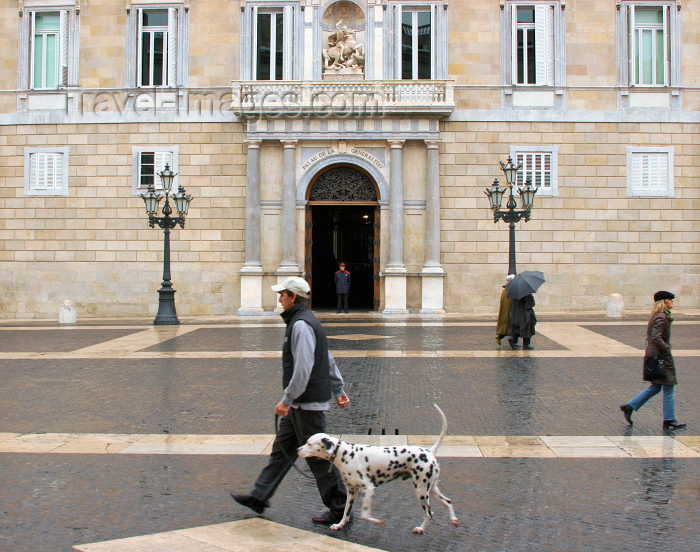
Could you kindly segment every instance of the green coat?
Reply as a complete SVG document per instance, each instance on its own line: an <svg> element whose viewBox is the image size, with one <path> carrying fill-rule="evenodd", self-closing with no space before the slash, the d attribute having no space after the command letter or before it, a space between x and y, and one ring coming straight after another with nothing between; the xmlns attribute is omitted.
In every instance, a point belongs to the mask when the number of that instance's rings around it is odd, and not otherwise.
<svg viewBox="0 0 700 552"><path fill-rule="evenodd" d="M504 284L500 300L500 307L499 311L496 331L497 335L509 335L510 313L510 308L512 299L506 296L506 286Z"/></svg>

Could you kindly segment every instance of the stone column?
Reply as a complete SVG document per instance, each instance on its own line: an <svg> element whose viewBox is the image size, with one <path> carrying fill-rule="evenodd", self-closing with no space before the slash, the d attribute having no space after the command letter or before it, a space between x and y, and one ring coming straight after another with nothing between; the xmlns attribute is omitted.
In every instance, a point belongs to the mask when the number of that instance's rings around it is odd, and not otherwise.
<svg viewBox="0 0 700 552"><path fill-rule="evenodd" d="M282 280L291 275L298 275L300 271L296 257L296 237L297 233L296 214L296 182L295 159L295 151L297 140L281 140L284 149L283 156L283 190L281 231L282 257L277 272Z"/></svg>
<svg viewBox="0 0 700 552"><path fill-rule="evenodd" d="M389 210L389 258L384 273L384 283L385 305L384 314L403 314L408 312L406 306L406 271L403 255L403 179L402 172L404 140L388 140L390 148L390 187Z"/></svg>
<svg viewBox="0 0 700 552"><path fill-rule="evenodd" d="M261 140L245 140L248 148L247 157L246 211L245 246L245 263L240 271L241 283L241 299L238 315L249 315L262 313L262 280L263 272L260 260L260 152Z"/></svg>
<svg viewBox="0 0 700 552"><path fill-rule="evenodd" d="M425 228L425 259L422 271L422 295L421 314L444 313L443 302L443 287L445 274L440 261L440 199L439 176L439 140L426 140L427 154L426 201Z"/></svg>

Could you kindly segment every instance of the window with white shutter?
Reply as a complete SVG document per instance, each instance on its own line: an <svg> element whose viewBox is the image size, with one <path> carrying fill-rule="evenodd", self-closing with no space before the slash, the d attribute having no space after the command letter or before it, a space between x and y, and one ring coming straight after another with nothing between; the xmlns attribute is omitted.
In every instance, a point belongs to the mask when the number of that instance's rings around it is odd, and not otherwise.
<svg viewBox="0 0 700 552"><path fill-rule="evenodd" d="M554 6L549 4L525 5L511 4L511 16L512 50L511 54L513 85L527 85L554 86Z"/></svg>
<svg viewBox="0 0 700 552"><path fill-rule="evenodd" d="M177 87L186 85L188 66L187 58L188 40L187 11L183 4L164 1L138 5L137 3L132 4L127 21L127 86L148 87Z"/></svg>
<svg viewBox="0 0 700 552"><path fill-rule="evenodd" d="M529 2L518 0L503 0L502 25L502 44L505 63L501 72L505 84L516 86L557 86L565 84L564 12L561 0L533 0Z"/></svg>
<svg viewBox="0 0 700 552"><path fill-rule="evenodd" d="M68 195L68 163L69 147L61 148L25 148L24 196L63 196Z"/></svg>
<svg viewBox="0 0 700 552"><path fill-rule="evenodd" d="M639 87L675 87L681 84L681 60L680 49L681 19L680 0L620 0L618 4L617 31L618 41L617 46L620 63L618 67L619 82L622 86Z"/></svg>
<svg viewBox="0 0 700 552"><path fill-rule="evenodd" d="M132 173L133 177L132 192L135 196L146 190L149 185L154 185L156 190L162 189L162 182L158 173L164 170L166 163L173 172L178 173L178 152L179 148L176 146L155 148L152 146L134 146L132 149L133 164ZM172 186L177 187L177 175Z"/></svg>
<svg viewBox="0 0 700 552"><path fill-rule="evenodd" d="M537 196L547 195L552 196L558 196L558 146L510 146L510 155L516 165L523 165L517 174L516 181L517 186L523 186L528 178L533 186L537 188Z"/></svg>
<svg viewBox="0 0 700 552"><path fill-rule="evenodd" d="M674 152L672 147L665 148L627 147L627 196L673 197L674 193L673 176Z"/></svg>
<svg viewBox="0 0 700 552"><path fill-rule="evenodd" d="M22 17L20 27L20 45L18 78L20 87L38 90L53 90L77 83L78 20L75 8L68 3L63 10L64 1L56 1L59 6L52 9L27 9L26 15Z"/></svg>

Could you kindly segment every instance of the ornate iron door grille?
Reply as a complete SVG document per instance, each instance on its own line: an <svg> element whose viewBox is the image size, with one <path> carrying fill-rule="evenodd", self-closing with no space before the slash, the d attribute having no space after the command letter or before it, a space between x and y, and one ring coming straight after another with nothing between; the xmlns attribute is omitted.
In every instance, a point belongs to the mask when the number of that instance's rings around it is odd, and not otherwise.
<svg viewBox="0 0 700 552"><path fill-rule="evenodd" d="M366 174L356 168L345 166L338 166L330 169L320 175L315 182L309 196L309 201L377 201L377 193L374 184Z"/></svg>

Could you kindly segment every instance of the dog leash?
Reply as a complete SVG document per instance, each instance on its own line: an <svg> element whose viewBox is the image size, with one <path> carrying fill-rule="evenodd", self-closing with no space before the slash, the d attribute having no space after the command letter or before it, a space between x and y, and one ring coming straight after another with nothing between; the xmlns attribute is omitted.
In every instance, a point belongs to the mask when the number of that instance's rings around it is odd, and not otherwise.
<svg viewBox="0 0 700 552"><path fill-rule="evenodd" d="M286 459L289 461L294 469L305 478L314 479L314 475L309 475L305 473L297 466L295 462L298 457L292 458L288 455L286 450L283 447L281 450ZM275 413L274 424L274 428L275 436L279 435L278 434L279 416Z"/></svg>

